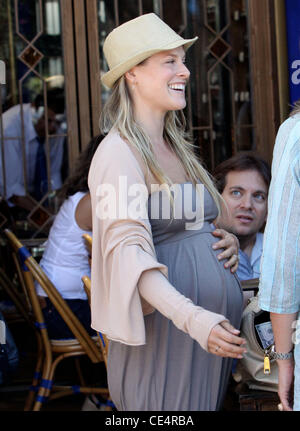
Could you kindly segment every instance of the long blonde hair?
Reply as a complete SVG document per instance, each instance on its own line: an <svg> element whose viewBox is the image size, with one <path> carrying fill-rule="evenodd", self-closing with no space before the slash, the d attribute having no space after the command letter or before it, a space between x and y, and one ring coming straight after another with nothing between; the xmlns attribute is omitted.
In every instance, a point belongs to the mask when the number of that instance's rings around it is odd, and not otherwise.
<svg viewBox="0 0 300 431"><path fill-rule="evenodd" d="M122 76L113 87L112 92L105 105L101 113L100 122L100 128L102 133L106 134L113 128L119 132L122 137L133 145L138 151L145 165L159 184L172 184L168 176L164 174L155 157L150 139L141 126L137 124L134 118L132 100L124 76ZM212 178L209 174L202 166L195 154L194 150L194 146L190 141L188 135L185 131L185 119L182 112L169 111L165 116L164 133L164 138L174 151L181 162L188 177L194 185L200 181L207 189L215 202L220 214L221 208L220 203L222 199L214 185Z"/></svg>

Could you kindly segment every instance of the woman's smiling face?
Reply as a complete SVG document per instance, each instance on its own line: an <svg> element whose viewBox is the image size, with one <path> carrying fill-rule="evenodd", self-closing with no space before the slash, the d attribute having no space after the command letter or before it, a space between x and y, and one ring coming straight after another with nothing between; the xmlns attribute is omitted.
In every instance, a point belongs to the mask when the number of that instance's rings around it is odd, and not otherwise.
<svg viewBox="0 0 300 431"><path fill-rule="evenodd" d="M142 102L155 111L158 111L164 114L168 111L184 109L186 105L185 88L190 75L189 71L185 65L185 53L183 48L180 47L172 50L160 52L153 55L140 64L131 69L126 75L128 77L129 87L131 84L131 92L134 102L140 107Z"/></svg>

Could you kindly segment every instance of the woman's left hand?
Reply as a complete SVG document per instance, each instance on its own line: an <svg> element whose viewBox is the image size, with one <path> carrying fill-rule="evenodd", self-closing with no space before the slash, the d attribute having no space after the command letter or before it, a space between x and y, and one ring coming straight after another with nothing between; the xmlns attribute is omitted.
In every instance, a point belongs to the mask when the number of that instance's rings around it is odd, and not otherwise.
<svg viewBox="0 0 300 431"><path fill-rule="evenodd" d="M213 250L221 249L225 250L217 256L219 260L227 259L227 261L224 265L225 268L229 268L233 274L237 270L239 261L239 257L238 253L239 249L239 243L238 239L235 235L228 232L223 229L217 229L211 233L216 237L221 238L220 241L216 242L213 246Z"/></svg>

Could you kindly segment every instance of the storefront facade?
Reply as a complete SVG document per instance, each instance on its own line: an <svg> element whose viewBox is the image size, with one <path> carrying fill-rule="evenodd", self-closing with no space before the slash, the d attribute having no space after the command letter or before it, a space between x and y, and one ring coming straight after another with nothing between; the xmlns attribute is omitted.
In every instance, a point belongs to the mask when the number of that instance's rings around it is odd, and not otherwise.
<svg viewBox="0 0 300 431"><path fill-rule="evenodd" d="M51 87L64 87L66 110L60 133L65 139L63 178L71 171L77 157L93 136L99 133L99 116L108 94L107 89L100 85L100 75L107 70L102 48L105 37L115 26L144 13L154 12L163 18L172 28L185 37L199 36L199 41L190 49L186 62L192 73L188 89L186 114L197 152L209 170L225 159L240 151L253 150L271 162L276 133L281 122L288 116L290 99L286 21L286 5L284 0L31 0L2 0L0 12L2 31L0 47L0 59L6 62L6 85L1 87L1 105L2 112L17 104L28 103L40 92L46 100L46 90ZM1 149L2 166L6 165L3 145ZM26 173L26 161L22 165ZM51 195L51 184L49 180L49 192ZM55 207L46 209L55 212ZM50 165L48 156L48 178Z"/></svg>

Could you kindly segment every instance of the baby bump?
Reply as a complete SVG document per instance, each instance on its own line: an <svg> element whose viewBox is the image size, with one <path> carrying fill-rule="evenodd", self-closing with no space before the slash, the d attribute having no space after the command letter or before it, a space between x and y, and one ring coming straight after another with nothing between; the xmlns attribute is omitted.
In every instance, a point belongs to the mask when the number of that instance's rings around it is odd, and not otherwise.
<svg viewBox="0 0 300 431"><path fill-rule="evenodd" d="M225 261L218 261L217 256L222 250L213 251L212 246L216 240L211 233L205 233L201 234L196 234L179 241L165 243L156 247L158 261L164 264L168 267L168 277L171 284L181 293L192 300L195 304L217 313L222 314L229 318L233 324L239 324L243 304L242 294L239 282L236 276L228 269L223 268Z"/></svg>

